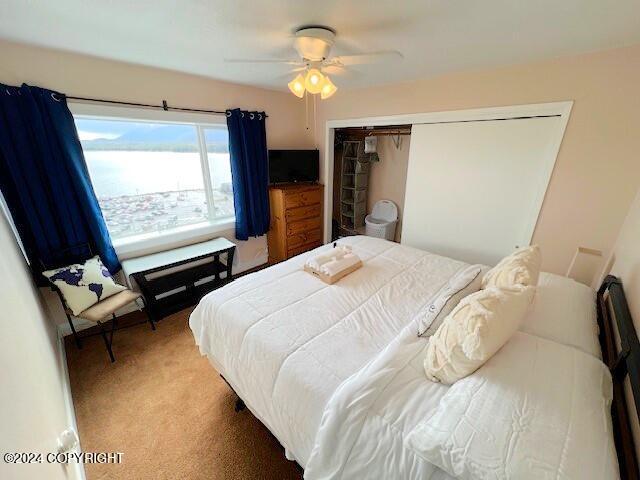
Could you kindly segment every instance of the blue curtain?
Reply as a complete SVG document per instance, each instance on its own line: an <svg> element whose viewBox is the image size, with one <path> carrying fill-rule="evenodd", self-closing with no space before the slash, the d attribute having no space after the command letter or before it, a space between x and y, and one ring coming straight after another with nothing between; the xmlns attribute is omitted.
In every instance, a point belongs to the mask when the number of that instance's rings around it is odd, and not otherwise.
<svg viewBox="0 0 640 480"><path fill-rule="evenodd" d="M251 112L235 109L227 111L227 122L229 134L229 144L236 224L236 238L240 240L246 240L251 236L261 236L268 231L270 221L268 191L268 160L265 123L266 116L264 112Z"/></svg>
<svg viewBox="0 0 640 480"><path fill-rule="evenodd" d="M73 253L72 247L82 244L88 244L94 254L99 254L105 266L113 273L121 268L112 244L92 186L73 118L63 94L24 84L20 87L13 87L0 84L0 187L20 236L33 269L37 270L40 263L61 263L65 259L59 252L68 251Z"/></svg>

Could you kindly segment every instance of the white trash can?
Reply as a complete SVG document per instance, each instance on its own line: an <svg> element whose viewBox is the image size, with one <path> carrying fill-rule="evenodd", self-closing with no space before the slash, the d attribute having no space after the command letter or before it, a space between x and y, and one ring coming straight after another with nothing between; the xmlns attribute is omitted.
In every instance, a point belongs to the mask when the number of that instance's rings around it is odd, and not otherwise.
<svg viewBox="0 0 640 480"><path fill-rule="evenodd" d="M393 241L395 237L395 233L398 217L398 211L396 206L391 200L381 200L375 203L371 214L367 215L365 218L366 235L373 237L382 238Z"/></svg>

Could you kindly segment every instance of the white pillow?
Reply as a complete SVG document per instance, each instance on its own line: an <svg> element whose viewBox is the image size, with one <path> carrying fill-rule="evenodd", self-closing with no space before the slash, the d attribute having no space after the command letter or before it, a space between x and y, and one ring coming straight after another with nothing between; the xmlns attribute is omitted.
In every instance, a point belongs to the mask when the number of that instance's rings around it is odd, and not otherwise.
<svg viewBox="0 0 640 480"><path fill-rule="evenodd" d="M517 330L532 300L535 291L535 287L517 287L501 289L490 287L467 296L461 300L430 339L426 349L424 367L427 378L432 381L451 384L475 371L499 350Z"/></svg>
<svg viewBox="0 0 640 480"><path fill-rule="evenodd" d="M576 349L518 331L507 344L477 372L450 387L430 416L417 425L406 437L405 444L420 457L444 470L448 474L460 480L483 479L565 479L598 480L619 478L610 413L612 394L611 376L603 362Z"/></svg>
<svg viewBox="0 0 640 480"><path fill-rule="evenodd" d="M570 278L549 273L541 272L536 291L535 299L530 311L523 320L519 330L577 348L598 358L602 357L601 349L598 336L598 329L596 309L596 293L593 289Z"/></svg>
<svg viewBox="0 0 640 480"><path fill-rule="evenodd" d="M418 336L430 337L437 330L444 320L458 304L462 299L472 293L477 292L480 288L483 275L488 268L480 265L472 265L465 268L452 277L425 309L421 316L419 323Z"/></svg>
<svg viewBox="0 0 640 480"><path fill-rule="evenodd" d="M116 284L98 256L94 256L83 264L75 264L60 268L43 272L45 277L59 288L68 306L75 316L93 305L106 298L126 289L126 287Z"/></svg>
<svg viewBox="0 0 640 480"><path fill-rule="evenodd" d="M482 281L482 288L486 288L490 286L499 287L510 287L516 285L533 286L537 285L541 262L541 252L537 245L519 249L510 255L504 258L493 268L486 273Z"/></svg>

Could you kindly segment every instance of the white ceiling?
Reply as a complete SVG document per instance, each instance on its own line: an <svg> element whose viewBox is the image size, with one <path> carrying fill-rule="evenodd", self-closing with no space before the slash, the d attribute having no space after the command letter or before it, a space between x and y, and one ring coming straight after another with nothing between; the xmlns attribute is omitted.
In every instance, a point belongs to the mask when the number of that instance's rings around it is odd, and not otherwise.
<svg viewBox="0 0 640 480"><path fill-rule="evenodd" d="M640 43L640 0L380 0L374 1L340 0L0 0L0 38L88 54L117 60L193 73L234 82L284 89L291 76L286 65L242 65L225 63L223 58L295 58L291 33L300 25L317 24L331 26L338 34L333 53L346 55L369 51L398 50L404 55L404 60L386 65L355 66L334 81L340 87L357 87L411 80L447 72L518 63Z"/></svg>

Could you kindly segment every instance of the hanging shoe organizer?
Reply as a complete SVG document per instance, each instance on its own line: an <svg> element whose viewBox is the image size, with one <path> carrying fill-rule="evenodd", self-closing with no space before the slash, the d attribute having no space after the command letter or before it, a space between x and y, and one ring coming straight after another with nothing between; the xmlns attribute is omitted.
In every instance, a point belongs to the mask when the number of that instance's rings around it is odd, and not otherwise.
<svg viewBox="0 0 640 480"><path fill-rule="evenodd" d="M352 233L357 233L358 228L364 226L364 219L366 214L367 198L371 160L371 155L364 152L365 148L364 141L348 141L343 142L341 181L341 205L340 226L345 230Z"/></svg>

